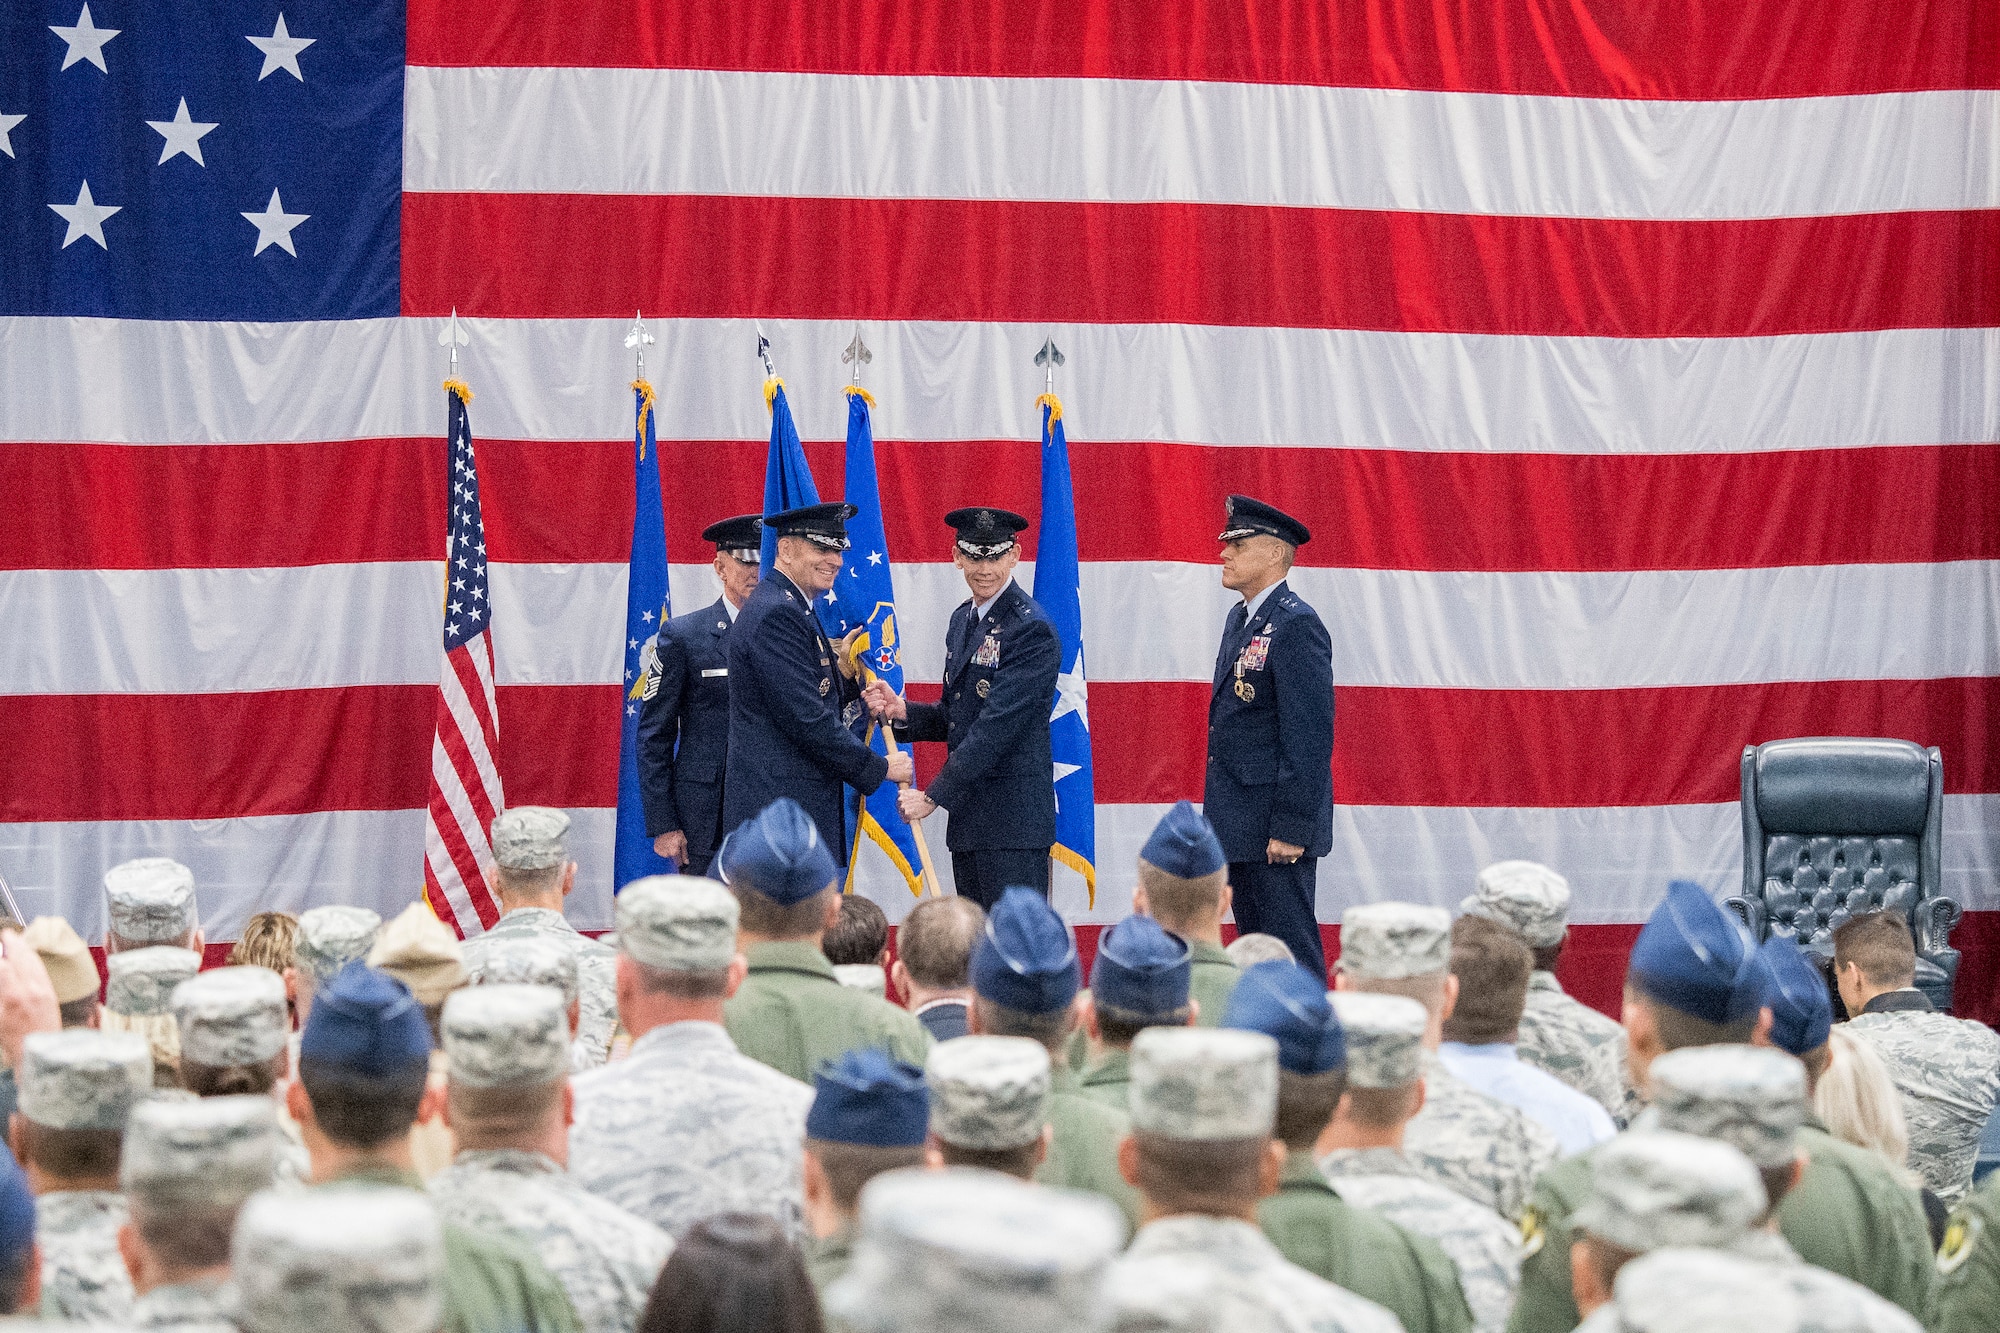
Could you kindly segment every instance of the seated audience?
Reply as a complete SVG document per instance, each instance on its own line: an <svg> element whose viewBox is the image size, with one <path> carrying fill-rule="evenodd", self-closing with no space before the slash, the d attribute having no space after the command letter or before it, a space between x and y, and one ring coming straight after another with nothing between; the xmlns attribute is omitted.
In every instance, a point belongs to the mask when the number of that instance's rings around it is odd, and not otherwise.
<svg viewBox="0 0 2000 1333"><path fill-rule="evenodd" d="M855 1219L862 1189L879 1174L923 1164L929 1123L929 1098L923 1072L873 1049L850 1052L820 1070L815 1079L814 1099L806 1120L804 1150L804 1210L808 1234L804 1257L815 1287L822 1293L851 1266Z"/></svg>
<svg viewBox="0 0 2000 1333"><path fill-rule="evenodd" d="M918 903L899 928L897 957L890 968L894 989L937 1043L967 1034L967 1010L971 997L969 970L973 950L985 927L986 913L971 899L955 897L928 898Z"/></svg>
<svg viewBox="0 0 2000 1333"><path fill-rule="evenodd" d="M886 969L889 964L889 924L885 913L875 902L859 894L842 894L836 919L822 937L821 948L828 961L837 967L871 965Z"/></svg>
<svg viewBox="0 0 2000 1333"><path fill-rule="evenodd" d="M1843 1142L1878 1153L1895 1170L1900 1181L1921 1194L1934 1248L1942 1244L1950 1210L1908 1165L1909 1140L1899 1092L1874 1047L1852 1033L1847 1023L1830 1028L1828 1068L1813 1085L1813 1112L1829 1134Z"/></svg>

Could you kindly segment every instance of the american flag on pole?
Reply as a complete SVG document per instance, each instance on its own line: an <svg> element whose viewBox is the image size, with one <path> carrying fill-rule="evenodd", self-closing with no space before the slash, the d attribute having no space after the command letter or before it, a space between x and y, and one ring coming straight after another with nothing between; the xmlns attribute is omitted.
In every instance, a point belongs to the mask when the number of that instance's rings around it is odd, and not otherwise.
<svg viewBox="0 0 2000 1333"><path fill-rule="evenodd" d="M448 408L447 477L450 489L445 556L443 663L437 704L425 838L425 893L433 912L462 936L476 935L499 920L499 909L484 874L492 862L489 828L504 805L502 782L494 760L499 735L487 553L474 448L469 421L469 389L454 381L446 385Z"/></svg>
<svg viewBox="0 0 2000 1333"><path fill-rule="evenodd" d="M1514 0L1061 0L1057 3L688 4L685 0L212 0L8 0L0 20L0 862L23 904L101 931L101 870L150 851L194 867L217 939L257 910L344 900L400 908L424 859L442 624L435 330L455 305L480 346L480 465L501 730L492 761L511 798L572 813L577 926L609 928L632 488L631 312L647 311L673 604L714 603L701 527L760 507L769 429L755 329L782 348L790 403L823 492L842 492L843 348L866 328L879 481L909 693L936 698L948 613L965 596L942 513L986 503L1039 519L1039 346L1062 346L1095 772L1097 900L1062 871L1057 903L1087 930L1128 910L1134 854L1164 807L1202 794L1208 677L1229 601L1213 568L1225 493L1254 493L1315 530L1290 581L1334 637L1336 848L1320 865L1320 919L1374 897L1457 905L1485 860L1532 856L1568 874L1590 997L1615 1006L1623 950L1670 878L1740 885L1739 748L1784 735L1899 735L1944 750L1946 887L1966 904L1961 1000L1991 1006L2000 969L2000 230L2000 7L1987 0L1659 0L1627 5ZM899 882L863 883L894 916L913 900Z"/></svg>

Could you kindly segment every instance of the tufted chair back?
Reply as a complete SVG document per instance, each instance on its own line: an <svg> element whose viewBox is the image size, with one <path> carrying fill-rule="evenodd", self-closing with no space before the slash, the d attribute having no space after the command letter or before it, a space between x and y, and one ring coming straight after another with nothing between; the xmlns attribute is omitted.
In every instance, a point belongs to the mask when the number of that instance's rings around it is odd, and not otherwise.
<svg viewBox="0 0 2000 1333"><path fill-rule="evenodd" d="M1745 866L1742 895L1725 900L1759 940L1772 933L1794 937L1802 949L1823 961L1832 955L1832 932L1852 916L1883 910L1899 911L1910 921L1918 955L1918 983L1941 1009L1948 1008L1959 957L1946 940L1961 911L1941 890L1942 769L1940 752L1902 740L1862 738L1796 738L1745 748L1742 759L1742 814Z"/></svg>

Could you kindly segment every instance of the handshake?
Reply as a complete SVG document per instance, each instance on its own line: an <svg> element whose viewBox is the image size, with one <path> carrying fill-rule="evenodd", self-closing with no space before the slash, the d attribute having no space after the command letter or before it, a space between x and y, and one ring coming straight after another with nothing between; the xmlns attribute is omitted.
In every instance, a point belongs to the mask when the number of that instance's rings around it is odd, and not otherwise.
<svg viewBox="0 0 2000 1333"><path fill-rule="evenodd" d="M905 820L913 823L921 820L938 807L913 786L914 770L912 758L908 750L897 750L888 755L887 779L904 788L898 796L899 811ZM907 720L907 703L884 681L876 678L863 689L863 699L872 716L886 723Z"/></svg>

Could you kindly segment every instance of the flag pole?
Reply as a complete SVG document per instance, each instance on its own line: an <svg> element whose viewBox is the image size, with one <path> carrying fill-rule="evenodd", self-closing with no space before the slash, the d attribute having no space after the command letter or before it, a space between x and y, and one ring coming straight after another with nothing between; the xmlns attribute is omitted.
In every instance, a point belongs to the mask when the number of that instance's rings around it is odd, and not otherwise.
<svg viewBox="0 0 2000 1333"><path fill-rule="evenodd" d="M1065 358L1050 335L1045 339L1045 343L1035 356L1035 363L1045 368L1045 399L1054 401L1054 376L1056 368L1065 363ZM1050 850L1050 883L1053 890L1055 868L1062 863L1054 856L1054 846Z"/></svg>

